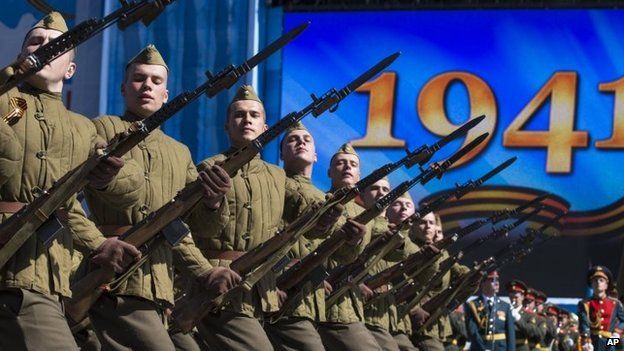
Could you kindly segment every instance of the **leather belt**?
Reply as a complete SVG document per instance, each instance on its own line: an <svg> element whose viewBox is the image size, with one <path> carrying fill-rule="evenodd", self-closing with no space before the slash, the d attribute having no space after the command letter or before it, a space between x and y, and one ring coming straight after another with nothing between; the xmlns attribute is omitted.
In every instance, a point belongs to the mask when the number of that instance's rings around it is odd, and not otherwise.
<svg viewBox="0 0 624 351"><path fill-rule="evenodd" d="M245 251L223 250L206 250L205 252L205 256L209 259L214 259L234 261L242 256L246 253Z"/></svg>
<svg viewBox="0 0 624 351"><path fill-rule="evenodd" d="M491 341L506 340L506 334L504 333L498 333L494 334L482 335L482 338L487 341Z"/></svg>
<svg viewBox="0 0 624 351"><path fill-rule="evenodd" d="M15 213L19 211L25 206L26 206L26 203L18 202L17 202L0 201L0 213L7 213L11 214Z"/></svg>
<svg viewBox="0 0 624 351"><path fill-rule="evenodd" d="M0 213L13 214L20 211L24 207L28 204L26 203L18 202L0 201ZM64 209L56 209L55 213L58 219L65 225L68 221L68 212Z"/></svg>
<svg viewBox="0 0 624 351"><path fill-rule="evenodd" d="M100 225L102 226L98 226L98 228L102 233L105 237L119 236L123 234L131 228L134 227L131 225Z"/></svg>

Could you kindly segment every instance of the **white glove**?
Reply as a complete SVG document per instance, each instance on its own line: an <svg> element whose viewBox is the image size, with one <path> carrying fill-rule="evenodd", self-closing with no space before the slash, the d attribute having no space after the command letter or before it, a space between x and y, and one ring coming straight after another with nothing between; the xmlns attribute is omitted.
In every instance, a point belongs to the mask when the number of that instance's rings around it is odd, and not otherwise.
<svg viewBox="0 0 624 351"><path fill-rule="evenodd" d="M615 338L619 339L620 337L621 336L617 333L612 333L611 336L611 338Z"/></svg>
<svg viewBox="0 0 624 351"><path fill-rule="evenodd" d="M583 343L582 350L585 351L593 351L594 349L594 347L592 343L585 343L584 345Z"/></svg>
<svg viewBox="0 0 624 351"><path fill-rule="evenodd" d="M519 311L520 310L514 309L512 311L512 316L514 317L515 321L519 321L521 319L521 315Z"/></svg>

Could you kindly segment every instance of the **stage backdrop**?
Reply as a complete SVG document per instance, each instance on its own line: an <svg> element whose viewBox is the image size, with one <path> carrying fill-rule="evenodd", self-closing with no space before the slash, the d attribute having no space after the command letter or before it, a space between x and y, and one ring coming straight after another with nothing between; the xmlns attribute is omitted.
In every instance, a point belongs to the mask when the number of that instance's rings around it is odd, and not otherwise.
<svg viewBox="0 0 624 351"><path fill-rule="evenodd" d="M451 11L320 12L285 13L284 31L309 19L312 23L308 31L284 50L281 115L300 108L309 102L311 93L320 94L332 87L341 87L380 59L396 51L403 53L390 68L342 102L335 113L326 113L316 120L309 118L304 121L316 138L318 158L313 181L323 189L328 189L327 167L331 156L343 142L352 142L361 156L363 174L404 155L404 148L412 149L434 142L468 120L484 114L487 118L465 138L447 146L432 159L443 159L483 132L490 132L489 138L441 179L413 189L410 194L418 201L452 188L454 184L476 179L510 157L518 156L516 163L481 188L459 200L448 202L441 212L447 232L496 209L514 206L543 192L552 194L532 226L545 222L563 211L570 211L554 228L564 236L540 247L520 265L506 270L561 296L578 296L584 292L584 273L588 264L602 263L618 269L624 223L624 185L620 174L624 160L624 48L621 39L624 35L623 12L618 10L459 10ZM389 177L393 186L419 173L416 169L397 171ZM503 241L483 246L480 257L503 245ZM516 239L522 228L509 236Z"/></svg>

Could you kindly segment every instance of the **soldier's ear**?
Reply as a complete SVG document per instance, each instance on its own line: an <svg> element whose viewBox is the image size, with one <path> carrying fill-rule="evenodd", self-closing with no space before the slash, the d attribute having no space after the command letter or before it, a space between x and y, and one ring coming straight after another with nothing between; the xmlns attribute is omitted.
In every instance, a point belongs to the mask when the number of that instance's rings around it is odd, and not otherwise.
<svg viewBox="0 0 624 351"><path fill-rule="evenodd" d="M164 97L163 101L165 104L168 100L169 94L169 92L167 88L164 92Z"/></svg>
<svg viewBox="0 0 624 351"><path fill-rule="evenodd" d="M76 71L76 67L77 67L75 62L70 62L66 71L64 75L64 79L67 80L71 78L72 78Z"/></svg>
<svg viewBox="0 0 624 351"><path fill-rule="evenodd" d="M315 151L314 158L314 162L317 162L318 161L317 154Z"/></svg>

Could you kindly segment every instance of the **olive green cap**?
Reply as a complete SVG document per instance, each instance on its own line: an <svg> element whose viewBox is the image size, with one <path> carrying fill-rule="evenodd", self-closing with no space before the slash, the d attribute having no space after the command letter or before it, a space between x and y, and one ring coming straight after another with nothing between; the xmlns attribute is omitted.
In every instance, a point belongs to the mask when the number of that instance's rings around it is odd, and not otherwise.
<svg viewBox="0 0 624 351"><path fill-rule="evenodd" d="M401 198L406 199L412 202L413 204L413 200L409 192L406 192L399 196L399 198Z"/></svg>
<svg viewBox="0 0 624 351"><path fill-rule="evenodd" d="M33 30L37 28L42 28L46 29L55 30L64 33L68 31L67 24L62 16L59 12L53 11L44 17L39 21L30 29L28 33Z"/></svg>
<svg viewBox="0 0 624 351"><path fill-rule="evenodd" d="M132 64L136 63L140 64L155 65L160 65L164 67L168 70L168 67L165 62L162 56L153 44L149 44L143 49L126 64L126 70Z"/></svg>
<svg viewBox="0 0 624 351"><path fill-rule="evenodd" d="M336 151L330 160L330 166L335 157L340 154L348 154L355 155L359 160L359 155L358 155L353 147L350 143L345 143Z"/></svg>
<svg viewBox="0 0 624 351"><path fill-rule="evenodd" d="M250 100L258 102L262 105L262 102L257 95L252 85L242 85L238 90L235 95L231 102L232 103L243 100Z"/></svg>

